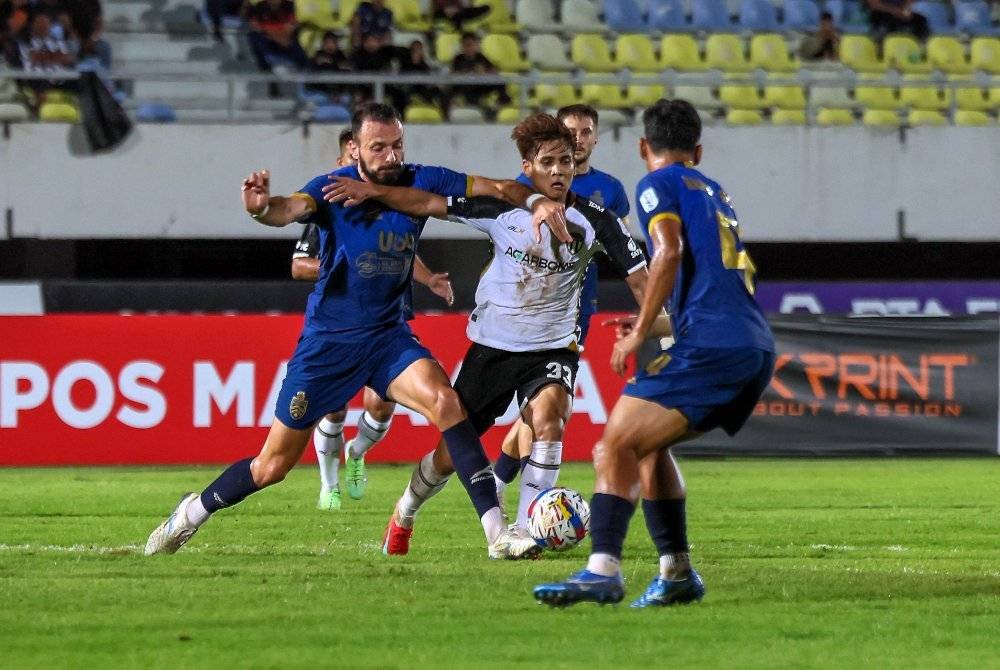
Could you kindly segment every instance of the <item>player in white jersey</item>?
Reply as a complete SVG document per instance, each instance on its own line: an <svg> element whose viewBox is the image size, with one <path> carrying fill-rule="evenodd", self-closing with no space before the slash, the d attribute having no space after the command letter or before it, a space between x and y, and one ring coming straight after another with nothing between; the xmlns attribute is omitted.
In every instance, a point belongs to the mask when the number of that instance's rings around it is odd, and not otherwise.
<svg viewBox="0 0 1000 670"><path fill-rule="evenodd" d="M445 198L419 190L387 187L338 178L329 195L350 205L372 197L411 216L436 216L466 223L490 235L494 253L477 286L476 307L469 320L467 335L472 342L454 386L474 428L482 435L516 397L525 423L532 429L531 457L523 472L518 531L525 536L526 508L537 492L555 484L561 459L563 429L569 416L579 358L577 328L582 277L594 254L603 250L628 278L627 282L641 305L645 282L645 258L619 219L600 205L569 193L575 169L572 133L560 122L548 114L537 114L523 120L511 133L522 156L523 170L539 193L567 205L566 216L573 243L560 243L545 230L538 239L531 229L529 212L493 198ZM389 522L383 544L384 554L407 554L415 516L422 504L443 487L454 468L443 440L418 465ZM493 478L491 466L476 475Z"/></svg>

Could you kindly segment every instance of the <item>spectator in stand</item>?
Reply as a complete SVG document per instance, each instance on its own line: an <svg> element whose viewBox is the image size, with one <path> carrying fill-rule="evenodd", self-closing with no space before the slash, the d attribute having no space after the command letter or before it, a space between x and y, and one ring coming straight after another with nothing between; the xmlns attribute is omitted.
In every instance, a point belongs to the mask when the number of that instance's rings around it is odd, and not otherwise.
<svg viewBox="0 0 1000 670"><path fill-rule="evenodd" d="M354 70L360 72L387 72L391 71L393 56L391 48L383 45L380 38L374 34L369 34L362 41L362 45L353 51L351 59ZM373 85L359 85L356 90L357 94L361 101L368 101L373 99Z"/></svg>
<svg viewBox="0 0 1000 670"><path fill-rule="evenodd" d="M322 74L332 74L352 71L351 59L340 49L338 36L332 32L326 32L323 37L320 47L310 61L309 71ZM327 95L341 104L348 104L351 93L348 86L332 84L313 84L308 86L309 90Z"/></svg>
<svg viewBox="0 0 1000 670"><path fill-rule="evenodd" d="M75 43L66 38L66 30L52 18L48 12L39 11L31 18L30 25L25 36L20 42L20 59L24 70L40 72L52 72L71 69L76 65L76 55L78 48Z"/></svg>
<svg viewBox="0 0 1000 670"><path fill-rule="evenodd" d="M205 11L212 25L212 31L213 37L220 42L224 39L221 30L224 17L229 16L242 17L246 16L248 9L248 4L247 0L206 0L205 5Z"/></svg>
<svg viewBox="0 0 1000 670"><path fill-rule="evenodd" d="M100 0L75 0L71 2L65 2L64 6L69 23L79 42L80 50L78 56L80 62L91 59L99 63L105 70L110 70L112 63L112 54L111 45L101 37L104 28L103 19L103 13Z"/></svg>
<svg viewBox="0 0 1000 670"><path fill-rule="evenodd" d="M299 70L307 70L309 58L298 42L298 29L293 0L262 0L250 8L248 15L250 30L248 34L248 42L261 72L270 72L272 68L272 61L276 59L286 61Z"/></svg>
<svg viewBox="0 0 1000 670"><path fill-rule="evenodd" d="M804 60L826 60L837 61L839 57L840 32L836 25L830 12L824 11L821 15L820 22L817 30L802 41L799 50L800 57Z"/></svg>
<svg viewBox="0 0 1000 670"><path fill-rule="evenodd" d="M929 25L926 17L912 11L913 0L866 0L866 4L869 11L869 20L872 31L878 39L884 38L887 34L895 32L907 32L922 40L926 40L930 33Z"/></svg>
<svg viewBox="0 0 1000 670"><path fill-rule="evenodd" d="M461 52L454 57L451 67L451 71L456 74L469 75L485 75L496 74L497 70L493 63L480 52L480 45L478 37L474 33L466 32L461 36ZM468 104L482 106L482 100L494 92L501 104L509 104L511 100L504 85L499 84L481 86L471 85L461 85L452 87L452 97L461 96Z"/></svg>
<svg viewBox="0 0 1000 670"><path fill-rule="evenodd" d="M30 9L29 0L0 0L0 58L10 66L16 68L22 67L17 40L18 36L26 29L30 16Z"/></svg>
<svg viewBox="0 0 1000 670"><path fill-rule="evenodd" d="M363 45L365 40L371 36L375 37L378 41L379 46L390 47L394 23L393 12L385 6L384 0L371 0L360 4L351 20L351 37L352 45L356 48Z"/></svg>
<svg viewBox="0 0 1000 670"><path fill-rule="evenodd" d="M441 91L436 86L422 85L389 86L387 93L394 107L399 110L404 110L412 97L416 96L429 103L440 103ZM429 74L432 70L426 59L424 44L419 40L413 40L408 49L401 51L399 63L399 73L404 74Z"/></svg>
<svg viewBox="0 0 1000 670"><path fill-rule="evenodd" d="M490 12L492 7L486 5L471 7L466 0L434 0L433 19L447 20L452 22L456 31L462 30L463 23L480 17Z"/></svg>

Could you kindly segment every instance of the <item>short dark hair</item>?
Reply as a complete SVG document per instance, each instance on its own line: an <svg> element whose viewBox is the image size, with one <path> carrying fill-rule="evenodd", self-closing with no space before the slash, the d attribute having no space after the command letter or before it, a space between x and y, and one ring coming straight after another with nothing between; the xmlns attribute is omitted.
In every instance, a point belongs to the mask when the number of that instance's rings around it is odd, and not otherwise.
<svg viewBox="0 0 1000 670"><path fill-rule="evenodd" d="M557 118L545 113L539 113L528 116L516 125L511 134L521 156L525 160L533 160L544 143L552 141L561 141L571 150L575 147L572 132Z"/></svg>
<svg viewBox="0 0 1000 670"><path fill-rule="evenodd" d="M656 152L667 150L686 151L693 151L699 143L702 125L700 117L695 109L688 101L680 99L661 99L643 112L644 135L649 146Z"/></svg>
<svg viewBox="0 0 1000 670"><path fill-rule="evenodd" d="M584 104L571 104L558 109L556 113L556 117L559 121L563 121L570 116L574 116L591 119L596 127L599 122L599 115L597 110L592 106Z"/></svg>
<svg viewBox="0 0 1000 670"><path fill-rule="evenodd" d="M343 152L344 148L348 142L354 140L354 132L352 128L345 128L340 132L338 140L341 152Z"/></svg>
<svg viewBox="0 0 1000 670"><path fill-rule="evenodd" d="M391 105L385 103L371 102L366 102L356 106L352 116L351 127L353 138L357 139L361 128L364 122L368 120L381 123L388 123L397 122L402 123L402 119L398 111Z"/></svg>

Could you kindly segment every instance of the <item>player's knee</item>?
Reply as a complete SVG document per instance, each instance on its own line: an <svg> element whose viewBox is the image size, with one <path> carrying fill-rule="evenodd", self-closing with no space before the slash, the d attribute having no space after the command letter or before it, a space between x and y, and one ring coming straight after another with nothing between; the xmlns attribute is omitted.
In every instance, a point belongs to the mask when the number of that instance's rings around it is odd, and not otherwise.
<svg viewBox="0 0 1000 670"><path fill-rule="evenodd" d="M561 441L565 423L563 418L557 414L542 415L532 419L532 428L536 441Z"/></svg>
<svg viewBox="0 0 1000 670"><path fill-rule="evenodd" d="M465 418L465 411L455 391L449 387L444 387L435 391L435 395L431 407L432 416L428 417L439 429L453 426Z"/></svg>
<svg viewBox="0 0 1000 670"><path fill-rule="evenodd" d="M392 403L383 402L379 402L374 404L366 410L373 419L381 423L388 421L393 416L394 406Z"/></svg>
<svg viewBox="0 0 1000 670"><path fill-rule="evenodd" d="M284 479L291 467L280 459L268 459L262 462L258 457L255 462L256 468L254 473L254 480L258 487L263 488L279 483Z"/></svg>
<svg viewBox="0 0 1000 670"><path fill-rule="evenodd" d="M340 411L330 413L325 416L327 420L333 423L344 423L346 419L347 414L347 410L345 409Z"/></svg>

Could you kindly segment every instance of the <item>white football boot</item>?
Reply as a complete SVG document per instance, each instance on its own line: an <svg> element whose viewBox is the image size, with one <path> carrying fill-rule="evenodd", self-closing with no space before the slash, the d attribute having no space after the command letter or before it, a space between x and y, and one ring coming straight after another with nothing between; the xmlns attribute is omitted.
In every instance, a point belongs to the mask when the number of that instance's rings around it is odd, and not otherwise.
<svg viewBox="0 0 1000 670"><path fill-rule="evenodd" d="M182 498L171 515L152 532L147 541L144 552L147 556L157 554L174 554L191 538L198 528L188 520L186 512L190 503L199 496L195 493L187 493Z"/></svg>
<svg viewBox="0 0 1000 670"><path fill-rule="evenodd" d="M520 560L537 558L543 549L528 533L525 529L517 526L510 526L502 532L488 548L489 559Z"/></svg>

